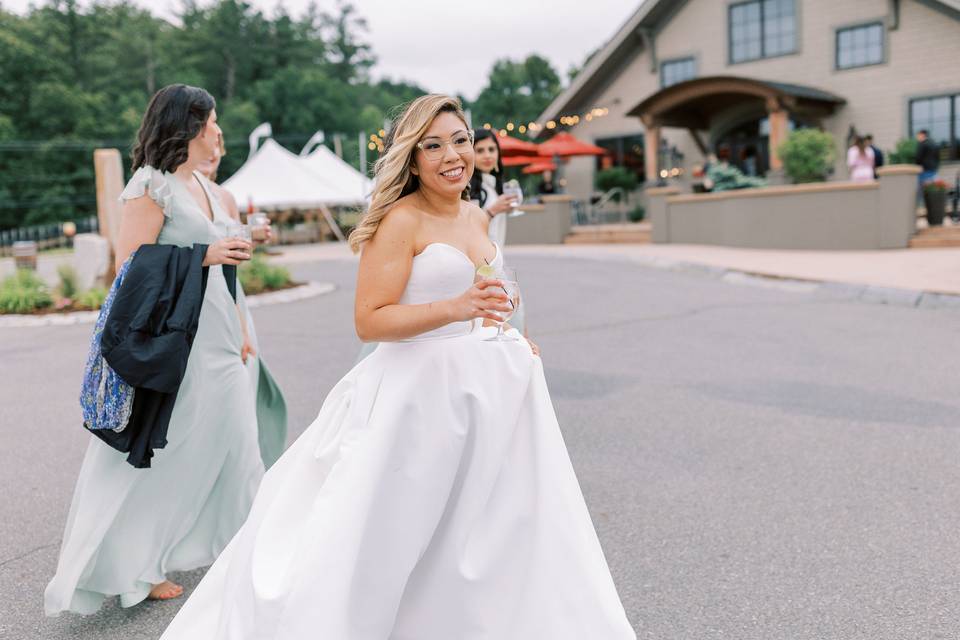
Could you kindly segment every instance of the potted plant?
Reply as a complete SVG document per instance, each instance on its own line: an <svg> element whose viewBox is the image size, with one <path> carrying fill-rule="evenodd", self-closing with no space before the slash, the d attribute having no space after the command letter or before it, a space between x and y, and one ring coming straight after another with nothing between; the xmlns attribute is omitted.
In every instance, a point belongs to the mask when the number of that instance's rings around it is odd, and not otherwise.
<svg viewBox="0 0 960 640"><path fill-rule="evenodd" d="M930 226L937 226L942 225L946 208L946 201L947 185L945 181L940 178L924 183L923 188L924 201L926 209L926 217L927 221Z"/></svg>

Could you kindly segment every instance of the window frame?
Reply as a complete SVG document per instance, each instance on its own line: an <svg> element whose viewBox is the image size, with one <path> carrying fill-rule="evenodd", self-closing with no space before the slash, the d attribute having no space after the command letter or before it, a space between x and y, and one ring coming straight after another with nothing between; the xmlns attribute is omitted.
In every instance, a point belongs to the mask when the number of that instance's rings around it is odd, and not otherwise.
<svg viewBox="0 0 960 640"><path fill-rule="evenodd" d="M945 98L949 100L950 106L950 136L947 146L948 151L945 162L954 162L960 160L960 89L955 91L935 94L910 96L907 100L907 133L909 137L914 138L913 106L914 102L933 100Z"/></svg>
<svg viewBox="0 0 960 640"><path fill-rule="evenodd" d="M688 81L697 78L699 74L697 55L690 54L692 55L683 56L660 60L658 64L659 68L659 74L660 90L679 83L679 81L667 86L664 82L664 67L671 64L688 62L692 63L693 69L693 74L689 79L680 82Z"/></svg>
<svg viewBox="0 0 960 640"><path fill-rule="evenodd" d="M886 24L884 20L879 18L873 20L835 27L834 46L834 71L842 71L855 70L887 63L887 54L888 48ZM879 61L862 64L847 66L840 66L840 36L842 32L856 30L873 26L879 26L881 30L881 57Z"/></svg>
<svg viewBox="0 0 960 640"><path fill-rule="evenodd" d="M797 0L788 0L792 3L794 23L794 46L792 50L774 54L769 54L765 52L766 42L764 7L764 0L737 0L727 4L727 62L728 66L743 64L792 55L800 54L800 13ZM759 57L735 60L733 53L734 48L733 29L733 13L736 8L757 3L760 13L760 53Z"/></svg>

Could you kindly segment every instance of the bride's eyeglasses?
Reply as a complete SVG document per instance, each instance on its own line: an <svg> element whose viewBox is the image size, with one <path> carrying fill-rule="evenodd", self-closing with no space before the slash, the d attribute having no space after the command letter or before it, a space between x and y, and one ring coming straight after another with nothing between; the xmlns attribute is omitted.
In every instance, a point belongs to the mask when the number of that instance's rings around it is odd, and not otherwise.
<svg viewBox="0 0 960 640"><path fill-rule="evenodd" d="M415 144L423 152L427 159L432 160L440 159L444 154L447 145L451 146L455 152L461 155L473 151L473 145L474 137L472 131L462 130L454 133L448 140L444 140L438 137L428 137Z"/></svg>

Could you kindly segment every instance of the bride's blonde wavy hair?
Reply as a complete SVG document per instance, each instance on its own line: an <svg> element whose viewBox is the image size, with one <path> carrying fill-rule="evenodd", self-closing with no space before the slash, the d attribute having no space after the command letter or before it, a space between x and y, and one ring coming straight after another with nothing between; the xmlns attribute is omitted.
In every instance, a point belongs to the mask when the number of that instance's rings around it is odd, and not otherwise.
<svg viewBox="0 0 960 640"><path fill-rule="evenodd" d="M438 115L445 112L453 113L463 121L466 127L466 118L459 100L451 96L439 94L429 94L412 101L394 121L388 134L384 153L375 164L374 186L369 207L349 237L349 245L354 252L358 252L364 243L373 237L382 219L397 200L417 190L420 180L411 171L417 144ZM469 185L464 191L462 198L469 199Z"/></svg>

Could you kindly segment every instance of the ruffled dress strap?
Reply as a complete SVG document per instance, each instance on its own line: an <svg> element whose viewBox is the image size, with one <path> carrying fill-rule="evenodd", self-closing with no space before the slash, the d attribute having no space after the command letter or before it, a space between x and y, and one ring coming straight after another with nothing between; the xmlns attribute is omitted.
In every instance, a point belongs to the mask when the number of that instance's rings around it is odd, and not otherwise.
<svg viewBox="0 0 960 640"><path fill-rule="evenodd" d="M121 203L148 195L162 210L164 216L168 219L172 217L172 209L173 193L169 180L162 171L149 166L142 166L135 172L120 195Z"/></svg>

